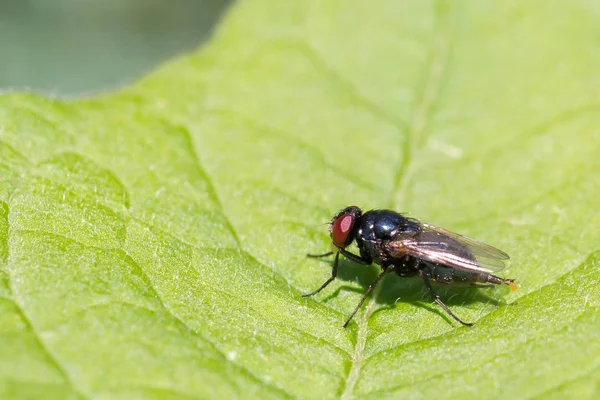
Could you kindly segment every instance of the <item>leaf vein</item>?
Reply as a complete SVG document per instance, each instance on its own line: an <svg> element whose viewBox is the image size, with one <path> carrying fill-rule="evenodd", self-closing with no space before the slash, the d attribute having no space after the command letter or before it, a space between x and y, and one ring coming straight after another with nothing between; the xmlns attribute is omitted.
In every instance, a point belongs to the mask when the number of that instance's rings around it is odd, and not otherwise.
<svg viewBox="0 0 600 400"><path fill-rule="evenodd" d="M439 378L448 376L448 374L457 374L466 371L472 371L476 366L482 366L500 357L518 352L517 349L539 341L539 337L547 338L554 334L570 329L575 321L583 316L588 312L592 310L596 311L598 307L588 307L572 319L570 323L566 323L561 327L550 332L545 332L536 336L517 343L512 342L510 349L496 353L491 356L478 361L477 365L469 365L463 368L447 369L440 373L428 376L425 378L416 380L409 383L404 383L386 388L373 391L369 393L369 395L389 393L408 387L412 387L416 385L434 381ZM541 394L548 392L557 387L561 387L561 383L555 387L548 389ZM580 377L582 375L578 375L576 379ZM570 378L567 382L571 380Z"/></svg>
<svg viewBox="0 0 600 400"><path fill-rule="evenodd" d="M77 387L66 368L62 365L57 357L53 353L43 339L33 323L33 322L26 313L22 305L19 303L13 283L12 277L9 271L5 271L7 278L9 291L13 298L10 300L15 306L17 312L25 325L32 334L34 339L46 357L50 365L52 365L62 378L65 384L77 395L82 398L91 398L89 394L84 393L82 389ZM7 255L6 259L9 266L11 261L10 256L10 245L6 247ZM7 235L7 244L8 244L11 232L9 224ZM7 216L7 220L10 225L10 220Z"/></svg>
<svg viewBox="0 0 600 400"><path fill-rule="evenodd" d="M302 148L324 167L336 173L336 175L360 186L368 190L377 191L382 189L375 185L356 176L349 175L347 169L340 168L329 162L319 149L314 146L310 143L305 141L293 134L288 134L275 127L242 114L239 111L222 107L216 108L207 109L207 113L213 113L217 115L232 116L242 119L245 124L251 127L251 129L264 133L284 142L288 145L291 140L295 149Z"/></svg>
<svg viewBox="0 0 600 400"><path fill-rule="evenodd" d="M238 235L233 225L225 212L212 179L211 178L208 173L202 165L200 158L195 146L195 143L190 131L186 128L182 129L189 150L194 158L197 170L200 176L205 180L207 193L216 206L220 213L224 219L224 223L240 249L244 248L243 247Z"/></svg>
<svg viewBox="0 0 600 400"><path fill-rule="evenodd" d="M211 345L212 349L221 356L223 360L233 365L253 380L273 390L278 393L283 394L291 398L292 396L283 389L259 377L253 373L247 368L228 358L224 352L216 346L215 342L190 326L178 316L168 307L166 305L162 297L154 286L152 280L138 262L124 250L122 250L129 261L134 264L143 276L147 284L150 288L159 302L162 308L181 326L191 334ZM229 381L231 385L240 389L238 382L228 376L224 377Z"/></svg>

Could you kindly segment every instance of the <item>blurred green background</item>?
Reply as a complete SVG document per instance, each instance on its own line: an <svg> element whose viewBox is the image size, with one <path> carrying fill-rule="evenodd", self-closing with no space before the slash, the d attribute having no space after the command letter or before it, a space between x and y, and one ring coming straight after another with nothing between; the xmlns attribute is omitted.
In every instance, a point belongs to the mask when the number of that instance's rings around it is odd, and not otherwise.
<svg viewBox="0 0 600 400"><path fill-rule="evenodd" d="M162 61L196 47L209 36L212 29L232 0L4 0L0 0L0 90L15 89L39 91L60 96L74 96L109 90L127 83Z"/></svg>

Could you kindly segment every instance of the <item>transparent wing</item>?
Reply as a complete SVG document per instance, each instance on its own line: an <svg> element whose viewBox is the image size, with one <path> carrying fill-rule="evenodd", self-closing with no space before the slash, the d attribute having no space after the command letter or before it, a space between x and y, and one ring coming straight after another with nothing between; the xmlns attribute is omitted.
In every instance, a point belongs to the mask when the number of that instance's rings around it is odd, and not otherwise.
<svg viewBox="0 0 600 400"><path fill-rule="evenodd" d="M486 244L438 227L423 223L419 223L421 227L420 231L409 237L390 241L386 245L387 250L395 257L400 257L404 255L410 255L434 263L472 272L484 272L489 273L498 271L505 267L504 260L508 260L509 256L502 251Z"/></svg>

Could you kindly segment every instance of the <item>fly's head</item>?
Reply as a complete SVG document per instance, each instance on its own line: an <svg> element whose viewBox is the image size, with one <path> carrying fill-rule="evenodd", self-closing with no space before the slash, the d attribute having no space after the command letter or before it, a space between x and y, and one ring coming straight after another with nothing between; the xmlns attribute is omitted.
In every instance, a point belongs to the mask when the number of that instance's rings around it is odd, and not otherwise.
<svg viewBox="0 0 600 400"><path fill-rule="evenodd" d="M337 213L332 219L329 225L329 230L331 234L333 251L337 252L339 248L345 248L351 244L355 237L354 233L362 214L361 208L354 206L350 206Z"/></svg>

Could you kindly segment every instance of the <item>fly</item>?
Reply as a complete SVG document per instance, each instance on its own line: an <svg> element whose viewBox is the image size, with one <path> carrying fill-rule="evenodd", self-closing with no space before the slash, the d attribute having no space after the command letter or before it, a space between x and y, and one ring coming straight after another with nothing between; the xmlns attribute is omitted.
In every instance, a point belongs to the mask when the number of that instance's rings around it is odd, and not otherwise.
<svg viewBox="0 0 600 400"><path fill-rule="evenodd" d="M332 240L332 251L319 255L308 254L309 257L317 258L335 255L331 277L317 289L302 297L310 297L320 292L337 277L339 254L354 262L365 265L375 263L381 266L382 271L368 287L361 300L345 323L345 329L371 292L386 274L394 272L401 277L420 277L433 300L456 321L467 326L473 325L463 321L447 307L433 289L431 281L443 284L468 284L479 283L501 285L507 285L512 290L518 289L513 279L506 279L491 274L505 267L504 261L509 259L508 255L502 251L489 245L441 228L409 218L391 210L371 210L363 213L359 207L351 206L342 210L333 217L329 225L329 229ZM359 255L354 254L345 249L355 241L358 245Z"/></svg>

